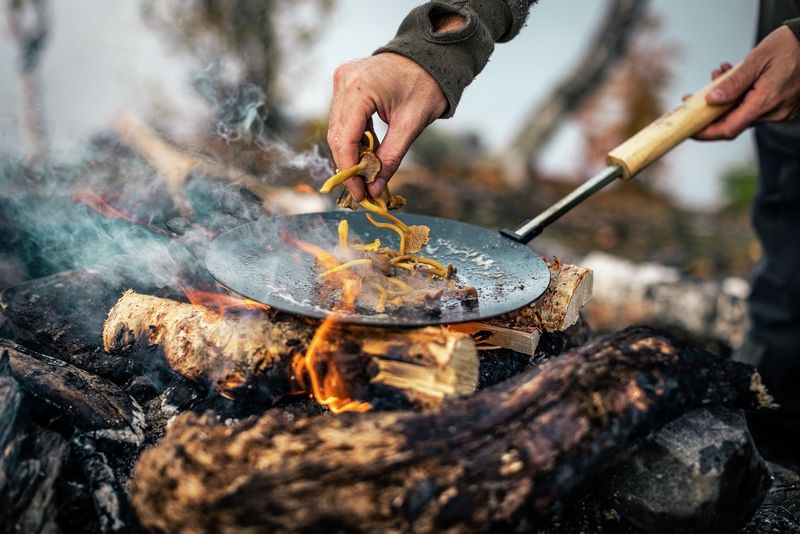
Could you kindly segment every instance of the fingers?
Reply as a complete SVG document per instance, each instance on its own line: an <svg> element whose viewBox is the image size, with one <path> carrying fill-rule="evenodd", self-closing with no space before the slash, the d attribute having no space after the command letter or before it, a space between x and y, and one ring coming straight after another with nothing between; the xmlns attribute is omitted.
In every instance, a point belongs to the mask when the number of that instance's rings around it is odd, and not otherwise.
<svg viewBox="0 0 800 534"><path fill-rule="evenodd" d="M716 80L718 77L732 68L731 64L727 62L722 62L720 66L712 71L712 80Z"/></svg>
<svg viewBox="0 0 800 534"><path fill-rule="evenodd" d="M392 122L376 153L382 163L381 171L375 181L368 186L368 192L373 197L379 197L387 183L397 170L402 160L413 142L428 123L422 118L413 117L402 119L396 119Z"/></svg>
<svg viewBox="0 0 800 534"><path fill-rule="evenodd" d="M341 169L345 169L357 164L359 159L358 149L361 138L365 129L371 128L371 117L376 110L374 102L358 86L350 87L347 71L349 65L345 65L336 70L334 77L334 91L329 118L329 126L327 139L336 166ZM365 197L366 188L363 178L356 176L346 181L345 184L357 202Z"/></svg>
<svg viewBox="0 0 800 534"><path fill-rule="evenodd" d="M757 91L749 91L742 103L721 118L704 129L695 135L695 139L702 140L728 140L736 138L741 132L761 119L765 112L764 99L763 95Z"/></svg>
<svg viewBox="0 0 800 534"><path fill-rule="evenodd" d="M735 72L722 82L706 96L707 103L711 105L722 105L732 103L739 99L752 87L759 75L759 67L756 61L750 60L750 55ZM715 69L716 77L712 72L712 77L715 79L731 68L730 64L724 62L719 69Z"/></svg>

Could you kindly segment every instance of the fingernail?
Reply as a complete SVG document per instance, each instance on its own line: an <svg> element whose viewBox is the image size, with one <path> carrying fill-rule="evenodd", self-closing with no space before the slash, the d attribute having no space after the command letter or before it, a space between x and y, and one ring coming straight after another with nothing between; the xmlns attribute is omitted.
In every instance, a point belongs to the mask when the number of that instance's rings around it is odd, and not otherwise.
<svg viewBox="0 0 800 534"><path fill-rule="evenodd" d="M711 91L708 96L708 100L714 102L724 102L726 97L724 91L718 88Z"/></svg>

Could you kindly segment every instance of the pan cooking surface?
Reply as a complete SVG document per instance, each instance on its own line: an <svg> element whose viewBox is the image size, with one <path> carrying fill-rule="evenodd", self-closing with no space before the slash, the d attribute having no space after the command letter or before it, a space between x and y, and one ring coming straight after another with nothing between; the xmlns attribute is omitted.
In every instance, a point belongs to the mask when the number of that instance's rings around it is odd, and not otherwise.
<svg viewBox="0 0 800 534"><path fill-rule="evenodd" d="M341 219L348 219L351 239L357 235L365 244L379 238L386 247L398 248L398 238L394 232L372 226L361 212L348 211L285 216L265 219L234 229L221 235L210 245L206 258L207 267L216 280L238 294L293 314L322 318L333 312L321 298L313 258L293 245L292 240L302 240L332 250L338 242L337 225ZM409 225L426 225L431 228L429 244L419 254L435 259L443 264L452 263L457 269L457 279L463 285L475 285L479 296L478 303L467 307L454 299L445 299L440 313L434 314L418 307L377 313L338 313L342 321L367 325L416 326L474 321L512 311L528 304L540 296L549 285L549 269L533 250L493 231L455 221L420 215L400 214L401 219Z"/></svg>

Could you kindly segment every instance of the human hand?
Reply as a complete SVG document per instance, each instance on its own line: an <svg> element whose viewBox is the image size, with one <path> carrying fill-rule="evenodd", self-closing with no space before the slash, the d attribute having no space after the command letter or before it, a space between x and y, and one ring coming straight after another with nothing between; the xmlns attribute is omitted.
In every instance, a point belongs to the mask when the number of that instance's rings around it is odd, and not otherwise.
<svg viewBox="0 0 800 534"><path fill-rule="evenodd" d="M383 53L346 63L335 70L333 98L329 118L328 141L336 166L343 169L355 166L359 162L358 145L364 131L372 129L371 117L376 112L388 126L388 130L376 152L382 163L382 168L375 181L367 186L361 176L351 177L345 184L356 201L362 201L367 193L372 197L379 197L413 142L422 130L443 114L447 106L447 100L439 85L431 75L415 62L401 55L392 53Z"/></svg>
<svg viewBox="0 0 800 534"><path fill-rule="evenodd" d="M711 105L722 105L740 101L725 115L693 136L700 140L734 139L747 128L757 123L787 120L800 115L800 41L788 27L781 26L766 37L754 48L732 75L706 96L707 103ZM729 63L724 63L712 73L713 80L731 68Z"/></svg>

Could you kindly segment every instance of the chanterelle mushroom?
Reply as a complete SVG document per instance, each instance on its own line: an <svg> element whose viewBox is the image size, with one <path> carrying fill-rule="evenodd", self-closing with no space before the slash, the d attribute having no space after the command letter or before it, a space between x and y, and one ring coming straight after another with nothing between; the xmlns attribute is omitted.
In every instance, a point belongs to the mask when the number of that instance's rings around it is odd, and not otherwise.
<svg viewBox="0 0 800 534"><path fill-rule="evenodd" d="M353 176L358 175L362 176L368 184L373 182L380 171L381 167L380 159L372 152L364 150L361 154L359 163L354 166L336 173L327 180L320 189L320 193L328 193L334 188Z"/></svg>
<svg viewBox="0 0 800 534"><path fill-rule="evenodd" d="M405 241L405 253L410 254L415 254L420 251L428 243L429 239L430 228L428 226L420 225L411 225L405 233L406 238Z"/></svg>

